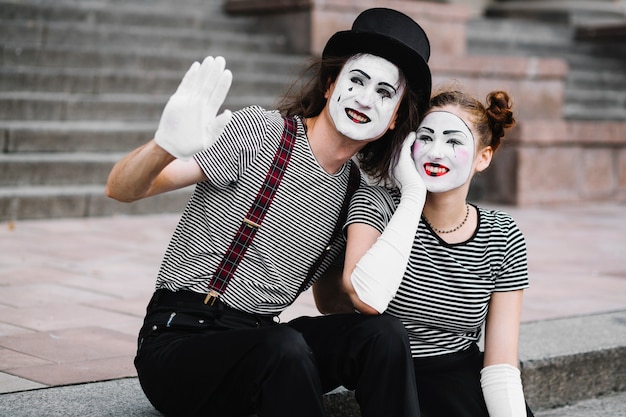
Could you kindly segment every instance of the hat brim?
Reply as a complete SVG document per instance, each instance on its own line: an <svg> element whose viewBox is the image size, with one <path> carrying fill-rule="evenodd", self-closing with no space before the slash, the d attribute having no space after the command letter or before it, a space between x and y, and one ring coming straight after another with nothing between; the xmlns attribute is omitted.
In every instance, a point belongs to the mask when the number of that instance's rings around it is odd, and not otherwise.
<svg viewBox="0 0 626 417"><path fill-rule="evenodd" d="M420 99L423 105L427 104L430 98L432 85L432 79L429 67L421 55L411 48L393 38L379 34L362 32L342 31L334 34L327 43L322 54L323 57L334 57L349 56L360 53L365 53L379 56L398 66L402 71L410 86Z"/></svg>

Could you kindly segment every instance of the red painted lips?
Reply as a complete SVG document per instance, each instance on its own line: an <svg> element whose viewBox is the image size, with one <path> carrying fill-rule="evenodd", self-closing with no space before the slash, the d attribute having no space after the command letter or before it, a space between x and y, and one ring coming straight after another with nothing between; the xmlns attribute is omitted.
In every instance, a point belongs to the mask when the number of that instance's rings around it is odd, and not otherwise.
<svg viewBox="0 0 626 417"><path fill-rule="evenodd" d="M357 111L353 109L348 109L348 107L345 111L347 115L352 121L356 123L363 124L370 122L370 118L368 117L364 114Z"/></svg>
<svg viewBox="0 0 626 417"><path fill-rule="evenodd" d="M449 172L449 168L437 163L425 163L424 166L425 171L427 175L434 177L436 177L444 175L448 172Z"/></svg>

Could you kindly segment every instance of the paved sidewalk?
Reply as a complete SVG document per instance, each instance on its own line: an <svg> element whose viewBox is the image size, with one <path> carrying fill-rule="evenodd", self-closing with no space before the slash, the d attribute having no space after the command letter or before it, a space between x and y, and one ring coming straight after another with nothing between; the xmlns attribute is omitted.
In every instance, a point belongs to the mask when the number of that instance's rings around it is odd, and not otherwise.
<svg viewBox="0 0 626 417"><path fill-rule="evenodd" d="M0 393L136 376L132 363L137 330L140 326L145 306L152 292L159 263L179 215L154 215L150 216L28 221L0 225ZM585 315L626 309L626 204L589 204L585 205L530 208L501 207L514 216L526 236L529 253L531 287L526 293L523 309L523 322ZM283 321L304 314L318 314L308 291L282 317Z"/></svg>

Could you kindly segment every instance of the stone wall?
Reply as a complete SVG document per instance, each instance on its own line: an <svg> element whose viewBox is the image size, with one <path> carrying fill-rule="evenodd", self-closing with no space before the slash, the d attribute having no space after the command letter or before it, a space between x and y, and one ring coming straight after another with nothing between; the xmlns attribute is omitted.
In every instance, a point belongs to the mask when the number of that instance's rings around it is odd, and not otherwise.
<svg viewBox="0 0 626 417"><path fill-rule="evenodd" d="M507 143L499 150L494 162L483 177L485 198L492 201L523 206L558 203L576 203L586 201L615 201L626 202L626 122L583 122L556 120L522 120L507 138Z"/></svg>

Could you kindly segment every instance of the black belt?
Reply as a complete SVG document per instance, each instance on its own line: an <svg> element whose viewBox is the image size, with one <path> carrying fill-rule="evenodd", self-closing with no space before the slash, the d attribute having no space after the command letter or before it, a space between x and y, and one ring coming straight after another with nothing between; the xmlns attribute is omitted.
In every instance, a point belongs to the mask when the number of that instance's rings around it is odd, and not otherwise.
<svg viewBox="0 0 626 417"><path fill-rule="evenodd" d="M197 293L192 291L184 290L180 290L175 292L165 289L159 289L154 292L148 308L148 314L153 311L157 310L170 309L174 311L181 309L200 314L204 313L226 319L234 319L235 321L245 323L253 327L258 327L278 323L278 317L276 316L244 312L228 306L218 299L212 305L204 304L206 294Z"/></svg>

